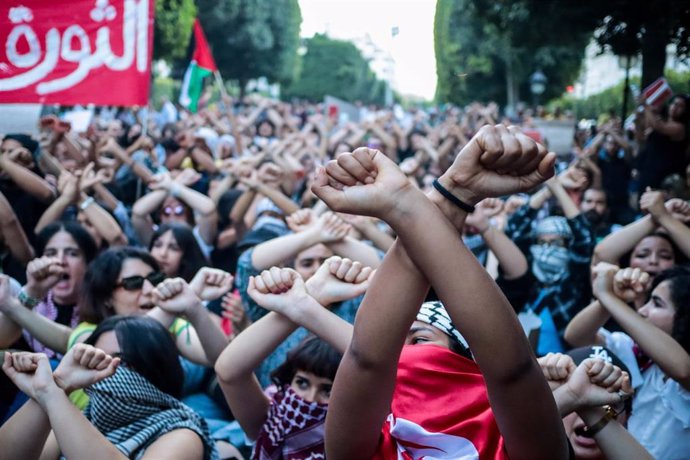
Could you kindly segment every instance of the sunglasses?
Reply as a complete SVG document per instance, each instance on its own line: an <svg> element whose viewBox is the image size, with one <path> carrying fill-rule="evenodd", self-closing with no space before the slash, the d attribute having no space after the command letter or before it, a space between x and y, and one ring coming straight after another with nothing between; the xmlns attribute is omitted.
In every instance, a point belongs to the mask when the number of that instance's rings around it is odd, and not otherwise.
<svg viewBox="0 0 690 460"><path fill-rule="evenodd" d="M145 280L148 280L154 287L163 281L166 277L165 273L159 272L153 272L146 276L146 277L138 275L127 277L122 279L115 287L121 287L129 291L133 291L142 289Z"/></svg>
<svg viewBox="0 0 690 460"><path fill-rule="evenodd" d="M168 206L164 207L162 213L167 216L173 215L180 216L184 214L185 210L183 206L182 205L178 205L176 206Z"/></svg>

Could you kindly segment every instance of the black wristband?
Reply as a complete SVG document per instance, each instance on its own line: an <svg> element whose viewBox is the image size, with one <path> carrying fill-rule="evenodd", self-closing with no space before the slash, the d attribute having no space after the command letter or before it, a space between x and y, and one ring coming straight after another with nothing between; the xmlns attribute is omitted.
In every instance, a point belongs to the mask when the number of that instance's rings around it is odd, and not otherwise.
<svg viewBox="0 0 690 460"><path fill-rule="evenodd" d="M458 207L464 211L468 213L473 213L475 210L475 206L470 205L462 201L455 196L451 193L444 187L440 183L436 178L432 184L437 191L445 198Z"/></svg>

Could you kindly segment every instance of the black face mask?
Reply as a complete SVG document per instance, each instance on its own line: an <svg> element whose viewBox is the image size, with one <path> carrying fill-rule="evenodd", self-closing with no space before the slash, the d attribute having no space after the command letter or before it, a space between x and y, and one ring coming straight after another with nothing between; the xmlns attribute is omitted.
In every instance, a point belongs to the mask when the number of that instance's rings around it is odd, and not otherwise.
<svg viewBox="0 0 690 460"><path fill-rule="evenodd" d="M604 222L605 218L605 216L603 216L597 212L593 209L592 209L583 213L583 214L587 220L591 225L596 226Z"/></svg>

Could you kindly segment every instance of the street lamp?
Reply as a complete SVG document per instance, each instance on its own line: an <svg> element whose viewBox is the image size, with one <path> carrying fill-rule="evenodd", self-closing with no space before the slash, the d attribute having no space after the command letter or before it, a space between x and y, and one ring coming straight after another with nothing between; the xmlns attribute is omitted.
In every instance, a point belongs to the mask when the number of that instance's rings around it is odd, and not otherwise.
<svg viewBox="0 0 690 460"><path fill-rule="evenodd" d="M535 109L538 104L538 100L540 95L544 93L548 79L541 70L538 70L532 74L529 79L530 85L530 90L534 97L534 101Z"/></svg>

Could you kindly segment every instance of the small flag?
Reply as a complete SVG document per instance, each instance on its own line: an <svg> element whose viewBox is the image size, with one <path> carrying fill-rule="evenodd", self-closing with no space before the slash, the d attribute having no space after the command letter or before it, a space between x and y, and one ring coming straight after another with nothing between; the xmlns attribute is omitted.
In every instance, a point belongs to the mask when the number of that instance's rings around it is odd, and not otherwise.
<svg viewBox="0 0 690 460"><path fill-rule="evenodd" d="M661 77L655 81L643 90L643 98L646 104L652 106L661 106L673 96L672 89L665 78Z"/></svg>
<svg viewBox="0 0 690 460"><path fill-rule="evenodd" d="M204 78L218 70L214 60L209 46L199 21L197 17L194 22L193 39L195 43L193 56L189 66L186 71L183 79L182 88L179 100L180 104L195 114L198 108L198 102L202 92Z"/></svg>

